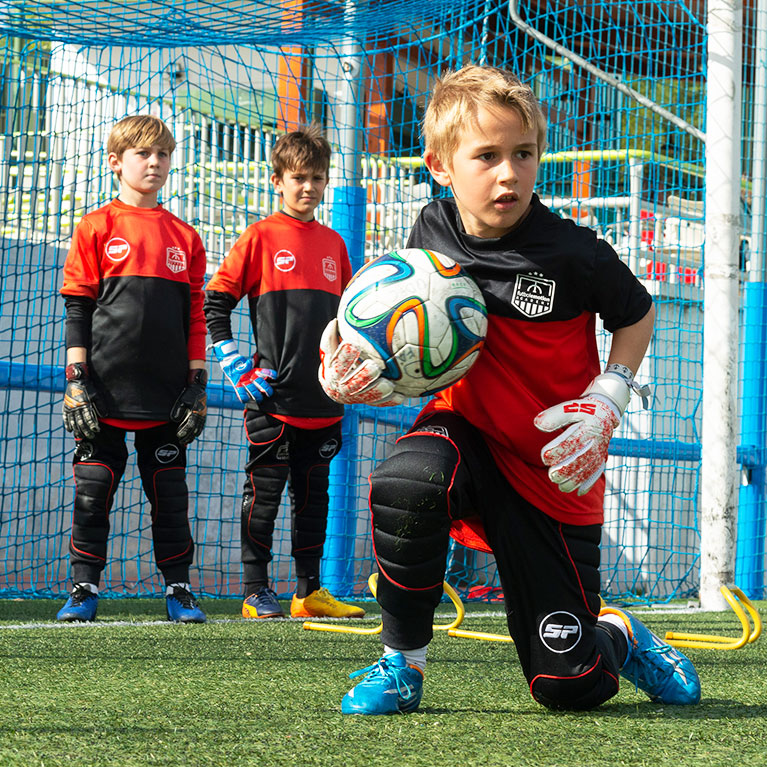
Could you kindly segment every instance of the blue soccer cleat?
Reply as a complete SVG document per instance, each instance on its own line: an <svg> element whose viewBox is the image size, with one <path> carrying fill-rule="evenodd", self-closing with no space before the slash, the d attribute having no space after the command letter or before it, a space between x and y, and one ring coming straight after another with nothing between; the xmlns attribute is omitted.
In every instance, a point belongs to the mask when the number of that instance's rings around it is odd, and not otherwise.
<svg viewBox="0 0 767 767"><path fill-rule="evenodd" d="M166 605L168 620L175 622L186 623L204 623L208 620L200 608L193 594L186 587L176 584L166 588Z"/></svg>
<svg viewBox="0 0 767 767"><path fill-rule="evenodd" d="M636 618L623 610L608 607L601 610L600 615L611 614L619 616L628 628L629 642L627 659L619 673L644 691L655 702L674 705L691 705L700 702L701 692L700 680L692 663L686 656L663 641Z"/></svg>
<svg viewBox="0 0 767 767"><path fill-rule="evenodd" d="M58 612L56 618L58 621L69 622L90 622L94 620L96 615L98 603L98 594L91 592L85 585L77 583L74 587L64 606Z"/></svg>
<svg viewBox="0 0 767 767"><path fill-rule="evenodd" d="M419 669L408 665L404 655L398 652L384 654L375 664L350 674L350 679L366 674L365 678L344 696L341 707L343 714L354 714L375 715L397 713L410 713L417 709L421 701L423 684L423 674Z"/></svg>
<svg viewBox="0 0 767 767"><path fill-rule="evenodd" d="M272 618L281 618L286 616L280 604L274 591L265 586L259 589L256 593L250 595L243 601L242 608L242 616L249 619Z"/></svg>

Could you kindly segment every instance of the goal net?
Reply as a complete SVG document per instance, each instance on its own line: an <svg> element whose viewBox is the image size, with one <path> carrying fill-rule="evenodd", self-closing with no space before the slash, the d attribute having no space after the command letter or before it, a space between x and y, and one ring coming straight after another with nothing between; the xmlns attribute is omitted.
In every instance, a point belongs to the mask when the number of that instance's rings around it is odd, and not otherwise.
<svg viewBox="0 0 767 767"><path fill-rule="evenodd" d="M152 113L166 120L178 142L162 203L197 229L207 249L210 276L246 225L273 212L278 204L269 182L271 144L282 133L313 121L321 124L334 149L331 183L317 217L343 233L354 263L403 245L421 207L438 193L422 163L419 124L435 76L470 62L510 68L534 88L551 125L536 192L557 213L592 227L610 243L654 295L658 315L654 339L638 377L655 388L653 407L645 411L636 397L610 447L602 554L603 592L613 598L659 601L693 596L698 590L701 542L699 504L703 346L706 40L703 5L678 1L645 3L557 0L280 0L216 2L212 0L50 2L26 1L0 4L0 202L2 218L0 278L0 596L54 596L67 591L73 441L63 428L60 414L65 353L60 274L73 229L82 216L115 196L115 181L106 166L105 142L112 124L128 114ZM190 515L196 546L193 588L207 597L240 595L239 510L245 452L241 409L213 365L207 428L189 450ZM332 467L331 505L323 566L323 582L340 597L363 596L372 568L367 476L418 412L418 402L387 411L350 407L344 426L345 451ZM102 587L110 594L147 595L161 591L149 534L149 510L134 463L130 462L111 511L110 549ZM499 593L493 558L454 545L445 577L466 597L493 599ZM279 595L289 595L296 584L290 553L290 513L285 499L276 524L272 577ZM743 534L754 588L764 587L764 504L758 495L752 502L755 521ZM745 370L755 409L764 411L764 370ZM244 306L234 316L235 339L243 350L252 343ZM748 268L748 194L744 194L743 269ZM743 114L750 114L754 93L747 70ZM606 359L610 337L600 331L600 351ZM764 473L760 452L746 467ZM754 146L745 140L744 175ZM752 440L763 451L764 428Z"/></svg>

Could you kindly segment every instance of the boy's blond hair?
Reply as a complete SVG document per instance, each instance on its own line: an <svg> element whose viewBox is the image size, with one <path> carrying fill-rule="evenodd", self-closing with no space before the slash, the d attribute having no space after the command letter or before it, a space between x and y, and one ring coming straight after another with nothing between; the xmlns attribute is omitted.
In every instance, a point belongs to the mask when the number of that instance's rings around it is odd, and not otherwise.
<svg viewBox="0 0 767 767"><path fill-rule="evenodd" d="M158 146L162 149L172 153L176 145L175 139L163 121L156 117L149 115L137 115L125 118L116 123L110 132L107 142L107 154L114 153L119 159L127 149L133 148Z"/></svg>
<svg viewBox="0 0 767 767"><path fill-rule="evenodd" d="M426 149L431 151L443 162L449 165L459 143L462 128L467 122L476 125L479 107L505 107L514 109L521 117L524 130L536 129L539 160L546 147L547 123L540 106L530 87L522 82L509 71L493 67L469 65L455 71L448 71L438 78L432 90L422 126L422 133Z"/></svg>
<svg viewBox="0 0 767 767"><path fill-rule="evenodd" d="M271 164L274 175L281 178L286 171L309 170L323 171L328 176L330 164L331 148L328 142L324 137L320 125L312 124L306 128L283 135L274 144L271 156Z"/></svg>

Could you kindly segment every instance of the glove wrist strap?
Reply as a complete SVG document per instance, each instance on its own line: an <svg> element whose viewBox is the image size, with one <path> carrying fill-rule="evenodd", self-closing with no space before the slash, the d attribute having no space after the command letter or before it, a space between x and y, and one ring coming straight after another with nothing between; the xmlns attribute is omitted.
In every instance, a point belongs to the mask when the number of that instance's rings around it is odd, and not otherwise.
<svg viewBox="0 0 767 767"><path fill-rule="evenodd" d="M606 398L616 406L621 416L623 415L630 399L631 388L626 379L615 373L610 372L596 376L592 381L584 392L582 396L593 395L600 395Z"/></svg>
<svg viewBox="0 0 767 767"><path fill-rule="evenodd" d="M66 366L65 371L65 377L68 382L79 380L84 380L89 378L89 372L87 364L83 362L79 362L75 363L72 363Z"/></svg>
<svg viewBox="0 0 767 767"><path fill-rule="evenodd" d="M631 391L635 392L642 400L644 409L649 409L649 401L652 394L651 388L648 384L641 385L636 382L634 378L634 374L631 369L624 365L616 363L610 363L605 370L606 375L610 373L621 376L626 382Z"/></svg>

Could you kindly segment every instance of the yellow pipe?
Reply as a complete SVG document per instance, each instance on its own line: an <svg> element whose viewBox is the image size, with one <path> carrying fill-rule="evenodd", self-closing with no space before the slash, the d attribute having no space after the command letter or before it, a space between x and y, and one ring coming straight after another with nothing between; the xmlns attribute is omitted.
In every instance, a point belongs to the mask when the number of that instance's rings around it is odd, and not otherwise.
<svg viewBox="0 0 767 767"><path fill-rule="evenodd" d="M376 635L382 632L383 624L370 628L360 628L343 625L305 621L302 625L305 630L312 630L336 633L345 633L359 635ZM443 589L455 606L457 613L456 617L450 624L434 624L432 629L449 631L458 627L464 619L465 611L457 592L445 581L443 585ZM375 598L377 587L377 573L372 573L368 579L368 587Z"/></svg>
<svg viewBox="0 0 767 767"><path fill-rule="evenodd" d="M665 638L668 643L675 647L729 650L739 649L748 643L754 642L761 635L762 623L759 613L739 587L722 585L720 591L730 605L741 624L742 632L740 637L730 637L718 635L684 633L680 632L667 632ZM753 621L753 630L743 606Z"/></svg>

